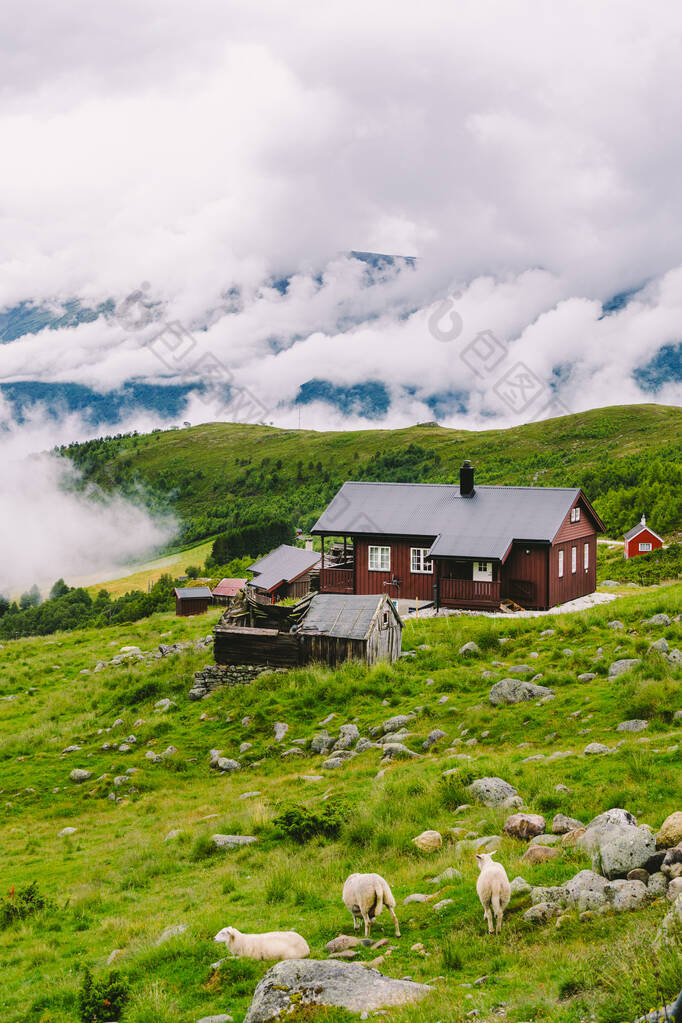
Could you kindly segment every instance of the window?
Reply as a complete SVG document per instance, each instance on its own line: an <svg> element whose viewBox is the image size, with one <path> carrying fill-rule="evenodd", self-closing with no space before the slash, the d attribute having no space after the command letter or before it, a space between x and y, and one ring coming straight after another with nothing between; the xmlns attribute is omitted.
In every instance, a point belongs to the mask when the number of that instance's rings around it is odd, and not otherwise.
<svg viewBox="0 0 682 1023"><path fill-rule="evenodd" d="M585 542L584 547L584 569L586 572L589 568L589 544Z"/></svg>
<svg viewBox="0 0 682 1023"><path fill-rule="evenodd" d="M559 549L558 556L558 577L562 578L564 574L564 551Z"/></svg>
<svg viewBox="0 0 682 1023"><path fill-rule="evenodd" d="M475 561L473 564L473 581L493 581L492 568L492 562L484 561Z"/></svg>
<svg viewBox="0 0 682 1023"><path fill-rule="evenodd" d="M411 573L433 573L433 562L427 557L428 553L428 548L412 548L411 549Z"/></svg>
<svg viewBox="0 0 682 1023"><path fill-rule="evenodd" d="M570 522L576 522L580 521L580 516L581 510L579 506L577 506L571 509L570 518Z"/></svg>
<svg viewBox="0 0 682 1023"><path fill-rule="evenodd" d="M648 552L652 550L652 546L651 542L639 542L639 552Z"/></svg>
<svg viewBox="0 0 682 1023"><path fill-rule="evenodd" d="M370 571L390 571L390 546L369 546L369 559L368 566Z"/></svg>
<svg viewBox="0 0 682 1023"><path fill-rule="evenodd" d="M387 610L383 612L382 621L382 626L383 628L387 628L389 624L389 613Z"/></svg>
<svg viewBox="0 0 682 1023"><path fill-rule="evenodd" d="M573 546L571 550L571 570L574 575L577 569L577 547Z"/></svg>

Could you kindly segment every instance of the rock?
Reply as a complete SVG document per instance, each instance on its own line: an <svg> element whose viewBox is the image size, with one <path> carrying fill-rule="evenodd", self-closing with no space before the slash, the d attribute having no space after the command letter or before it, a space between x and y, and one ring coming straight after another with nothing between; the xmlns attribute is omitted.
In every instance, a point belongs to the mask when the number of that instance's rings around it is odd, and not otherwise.
<svg viewBox="0 0 682 1023"><path fill-rule="evenodd" d="M474 641L469 641L460 648L458 652L460 656L464 656L477 654L481 652L479 647Z"/></svg>
<svg viewBox="0 0 682 1023"><path fill-rule="evenodd" d="M516 789L499 777L484 777L473 781L466 789L472 797L484 805L495 808L503 806L506 800L517 796Z"/></svg>
<svg viewBox="0 0 682 1023"><path fill-rule="evenodd" d="M585 747L584 752L585 755L603 755L612 752L611 748L601 743L596 742L592 742Z"/></svg>
<svg viewBox="0 0 682 1023"><path fill-rule="evenodd" d="M620 732L639 732L648 728L649 720L639 719L631 719L619 723L616 730Z"/></svg>
<svg viewBox="0 0 682 1023"><path fill-rule="evenodd" d="M74 752L80 751L83 747L76 745L70 745L63 749L62 752L64 754L68 754Z"/></svg>
<svg viewBox="0 0 682 1023"><path fill-rule="evenodd" d="M425 903L429 901L433 897L426 894L420 893L413 893L403 898L403 905L407 905L415 903Z"/></svg>
<svg viewBox="0 0 682 1023"><path fill-rule="evenodd" d="M248 791L241 794L237 797L241 800L244 800L257 797L261 795L260 790L254 790L252 791Z"/></svg>
<svg viewBox="0 0 682 1023"><path fill-rule="evenodd" d="M642 907L648 899L647 887L643 882L636 880L629 881L620 879L609 882L604 888L607 904L616 912L623 912L637 909Z"/></svg>
<svg viewBox="0 0 682 1023"><path fill-rule="evenodd" d="M164 759L158 754L150 750L145 753L145 759L155 764L162 763Z"/></svg>
<svg viewBox="0 0 682 1023"><path fill-rule="evenodd" d="M670 879L675 877L682 876L682 841L675 846L667 850L660 868L662 873Z"/></svg>
<svg viewBox="0 0 682 1023"><path fill-rule="evenodd" d="M532 838L529 845L543 845L550 846L561 845L563 836L549 833L542 833Z"/></svg>
<svg viewBox="0 0 682 1023"><path fill-rule="evenodd" d="M215 1015L211 1015L202 1017L196 1023L232 1023L233 1017L228 1014L219 1014Z"/></svg>
<svg viewBox="0 0 682 1023"><path fill-rule="evenodd" d="M67 826L58 833L58 837L67 837L76 833L78 829L74 827Z"/></svg>
<svg viewBox="0 0 682 1023"><path fill-rule="evenodd" d="M623 630L625 627L623 622L619 620L613 620L607 623L607 627L616 630Z"/></svg>
<svg viewBox="0 0 682 1023"><path fill-rule="evenodd" d="M383 744L383 757L387 759L417 759L421 756L414 752L402 743L398 742L392 742Z"/></svg>
<svg viewBox="0 0 682 1023"><path fill-rule="evenodd" d="M343 766L345 762L345 760L339 757L333 757L326 760L321 764L322 768L327 770L331 770L339 768Z"/></svg>
<svg viewBox="0 0 682 1023"><path fill-rule="evenodd" d="M446 898L434 904L433 909L434 912L439 912L448 906L448 905L453 904L454 900L452 899Z"/></svg>
<svg viewBox="0 0 682 1023"><path fill-rule="evenodd" d="M312 753L322 754L327 752L334 744L334 740L325 729L324 731L313 736L310 746Z"/></svg>
<svg viewBox="0 0 682 1023"><path fill-rule="evenodd" d="M274 734L276 742L281 742L284 737L289 730L289 724L282 722L276 722L274 726Z"/></svg>
<svg viewBox="0 0 682 1023"><path fill-rule="evenodd" d="M593 869L599 871L609 879L624 878L631 870L642 867L646 868L656 850L654 837L648 828L621 824L608 824L596 826L592 823L576 843L578 847L591 854L593 858Z"/></svg>
<svg viewBox="0 0 682 1023"><path fill-rule="evenodd" d="M589 682L593 680L597 677L595 673L591 672L585 672L587 673L582 673L577 676L577 680L584 683Z"/></svg>
<svg viewBox="0 0 682 1023"><path fill-rule="evenodd" d="M592 819L587 825L587 829L594 829L603 827L610 824L619 824L636 827L638 822L635 816L628 811L621 808L612 808Z"/></svg>
<svg viewBox="0 0 682 1023"><path fill-rule="evenodd" d="M434 830L426 830L412 840L413 844L415 844L420 851L426 853L431 853L436 851L442 847L442 837L440 833Z"/></svg>
<svg viewBox="0 0 682 1023"><path fill-rule="evenodd" d="M667 627L672 624L669 616L664 613L659 613L652 616L651 618L642 620L642 624Z"/></svg>
<svg viewBox="0 0 682 1023"><path fill-rule="evenodd" d="M431 731L422 745L424 750L428 750L438 741L446 737L446 732L436 728L435 730Z"/></svg>
<svg viewBox="0 0 682 1023"><path fill-rule="evenodd" d="M407 727L415 718L415 714L404 714L400 715L397 715L384 721L381 727L383 734L389 734L391 733Z"/></svg>
<svg viewBox="0 0 682 1023"><path fill-rule="evenodd" d="M669 884L666 894L666 896L670 902L675 902L678 896L682 895L682 876L679 876L672 879Z"/></svg>
<svg viewBox="0 0 682 1023"><path fill-rule="evenodd" d="M275 1019L285 1019L294 1007L311 1004L344 1008L352 1012L362 1013L395 1006L401 1006L421 1000L433 989L429 986L408 981L391 979L358 963L305 959L279 962L267 972L257 986L251 1003L244 1019L244 1023L263 1023Z"/></svg>
<svg viewBox="0 0 682 1023"><path fill-rule="evenodd" d="M541 698L554 696L553 690L527 681L510 678L505 678L496 683L491 689L489 695L490 703L495 706L514 704Z"/></svg>
<svg viewBox="0 0 682 1023"><path fill-rule="evenodd" d="M670 848L677 845L682 842L682 811L675 811L666 818L656 836L656 844L658 848Z"/></svg>
<svg viewBox="0 0 682 1023"><path fill-rule="evenodd" d="M580 821L560 813L554 816L552 823L552 833L556 835L562 835L567 834L577 829L584 829L585 825Z"/></svg>
<svg viewBox="0 0 682 1023"><path fill-rule="evenodd" d="M503 830L512 837L526 841L544 832L546 824L545 818L540 815L528 813L517 813L507 818Z"/></svg>
<svg viewBox="0 0 682 1023"><path fill-rule="evenodd" d="M534 846L529 846L520 861L533 865L558 858L561 854L560 850L552 847L536 845Z"/></svg>
<svg viewBox="0 0 682 1023"><path fill-rule="evenodd" d="M668 654L669 650L669 645L667 641L664 637L662 637L655 641L650 644L650 649L656 650L664 654Z"/></svg>
<svg viewBox="0 0 682 1023"><path fill-rule="evenodd" d="M627 873L627 881L639 881L647 885L650 878L649 872L643 868L636 868Z"/></svg>
<svg viewBox="0 0 682 1023"><path fill-rule="evenodd" d="M179 829L171 829L165 837L164 842L172 841L178 838L183 832Z"/></svg>
<svg viewBox="0 0 682 1023"><path fill-rule="evenodd" d="M541 902L533 906L524 913L522 919L527 922L536 925L540 925L546 923L551 919L559 915L561 911L561 907L558 904L549 902Z"/></svg>
<svg viewBox="0 0 682 1023"><path fill-rule="evenodd" d="M618 659L610 664L609 669L609 677L613 678L630 671L640 664L640 659L636 658Z"/></svg>
<svg viewBox="0 0 682 1023"><path fill-rule="evenodd" d="M682 927L682 895L678 895L674 902L670 911L664 918L657 933L655 945L668 944L676 945L679 939L680 928Z"/></svg>
<svg viewBox="0 0 682 1023"><path fill-rule="evenodd" d="M343 750L347 749L360 739L360 733L357 725L352 723L343 725L339 728L339 737L333 748Z"/></svg>
<svg viewBox="0 0 682 1023"><path fill-rule="evenodd" d="M243 754L252 748L252 743L246 741L241 743L239 747L239 751L240 755Z"/></svg>
<svg viewBox="0 0 682 1023"><path fill-rule="evenodd" d="M250 836L231 835L219 834L213 834L211 839L216 847L220 849L231 850L252 844L257 842L257 838Z"/></svg>
<svg viewBox="0 0 682 1023"><path fill-rule="evenodd" d="M216 762L216 768L220 771L227 773L237 771L241 769L241 764L236 760L229 758L219 757Z"/></svg>
<svg viewBox="0 0 682 1023"><path fill-rule="evenodd" d="M381 748L378 743L373 742L365 737L361 737L358 741L356 745L355 750L358 754L366 751L370 749L376 749Z"/></svg>
<svg viewBox="0 0 682 1023"><path fill-rule="evenodd" d="M605 889L608 882L605 878L591 870L582 870L563 885L568 903L579 911L598 909L606 904L606 898Z"/></svg>
<svg viewBox="0 0 682 1023"><path fill-rule="evenodd" d="M370 939L363 939L354 935L340 935L327 943L325 947L329 953L337 953L342 952L364 945L369 946L371 943Z"/></svg>
<svg viewBox="0 0 682 1023"><path fill-rule="evenodd" d="M155 943L158 946L175 937L177 937L185 933L188 929L187 924L178 924L167 927L158 938Z"/></svg>
<svg viewBox="0 0 682 1023"><path fill-rule="evenodd" d="M651 900L665 896L668 885L668 880L664 874L659 871L650 874L649 880L647 886Z"/></svg>
<svg viewBox="0 0 682 1023"><path fill-rule="evenodd" d="M548 903L555 904L561 907L565 906L567 902L567 894L564 886L536 886L531 889L530 895L532 904L535 905L542 903Z"/></svg>
<svg viewBox="0 0 682 1023"><path fill-rule="evenodd" d="M176 703L168 698L162 698L155 703L154 707L155 713L160 713L165 712L174 708L177 706Z"/></svg>
<svg viewBox="0 0 682 1023"><path fill-rule="evenodd" d="M85 769L74 768L69 775L69 779L77 783L82 783L89 780L93 777L93 772Z"/></svg>

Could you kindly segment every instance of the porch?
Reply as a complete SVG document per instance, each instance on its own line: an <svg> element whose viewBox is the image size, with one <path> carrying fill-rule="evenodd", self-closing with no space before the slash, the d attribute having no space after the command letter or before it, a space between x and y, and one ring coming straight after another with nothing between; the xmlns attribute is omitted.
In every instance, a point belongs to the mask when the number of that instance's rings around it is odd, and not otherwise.
<svg viewBox="0 0 682 1023"><path fill-rule="evenodd" d="M343 566L323 567L320 572L320 592L325 593L331 593L352 594L355 592L354 587L354 571L353 567Z"/></svg>
<svg viewBox="0 0 682 1023"><path fill-rule="evenodd" d="M473 609L493 609L499 607L501 598L501 584L500 580L492 581L476 581L469 579L444 577L439 580L438 587L439 605L449 607L459 607Z"/></svg>

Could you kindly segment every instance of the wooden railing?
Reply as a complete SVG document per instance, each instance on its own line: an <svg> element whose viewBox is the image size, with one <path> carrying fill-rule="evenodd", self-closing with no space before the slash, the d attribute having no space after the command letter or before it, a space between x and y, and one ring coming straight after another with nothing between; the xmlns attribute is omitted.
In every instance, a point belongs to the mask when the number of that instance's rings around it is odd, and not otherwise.
<svg viewBox="0 0 682 1023"><path fill-rule="evenodd" d="M441 604L458 603L465 604L499 606L501 592L501 585L499 581L476 581L463 579L441 578L439 582L439 600Z"/></svg>
<svg viewBox="0 0 682 1023"><path fill-rule="evenodd" d="M320 578L320 592L343 593L351 594L354 593L354 572L353 568L326 568L321 569Z"/></svg>

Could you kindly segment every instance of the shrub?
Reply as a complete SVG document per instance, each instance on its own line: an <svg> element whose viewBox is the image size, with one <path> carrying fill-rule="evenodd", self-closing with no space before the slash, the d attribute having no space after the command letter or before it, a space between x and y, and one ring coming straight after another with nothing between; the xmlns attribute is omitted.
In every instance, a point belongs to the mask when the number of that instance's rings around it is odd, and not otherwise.
<svg viewBox="0 0 682 1023"><path fill-rule="evenodd" d="M454 774L441 777L440 784L441 802L444 807L451 810L455 809L460 805L469 801L470 797L466 787L474 780L474 772L465 768Z"/></svg>
<svg viewBox="0 0 682 1023"><path fill-rule="evenodd" d="M109 1020L119 1018L128 999L128 987L117 972L113 972L95 981L89 968L85 966L78 998L78 1011L80 1020L84 1023L102 1023Z"/></svg>
<svg viewBox="0 0 682 1023"><path fill-rule="evenodd" d="M216 845L208 835L201 835L194 841L191 853L191 859L194 861L199 861L213 857L220 851Z"/></svg>
<svg viewBox="0 0 682 1023"><path fill-rule="evenodd" d="M13 886L4 897L0 906L0 929L5 929L15 922L29 917L48 908L51 904L47 898L40 893L36 881L17 890Z"/></svg>
<svg viewBox="0 0 682 1023"><path fill-rule="evenodd" d="M285 808L273 821L274 827L298 843L305 843L318 836L333 838L338 837L341 827L349 815L348 808L342 804L330 802L319 808L309 807L299 804Z"/></svg>

